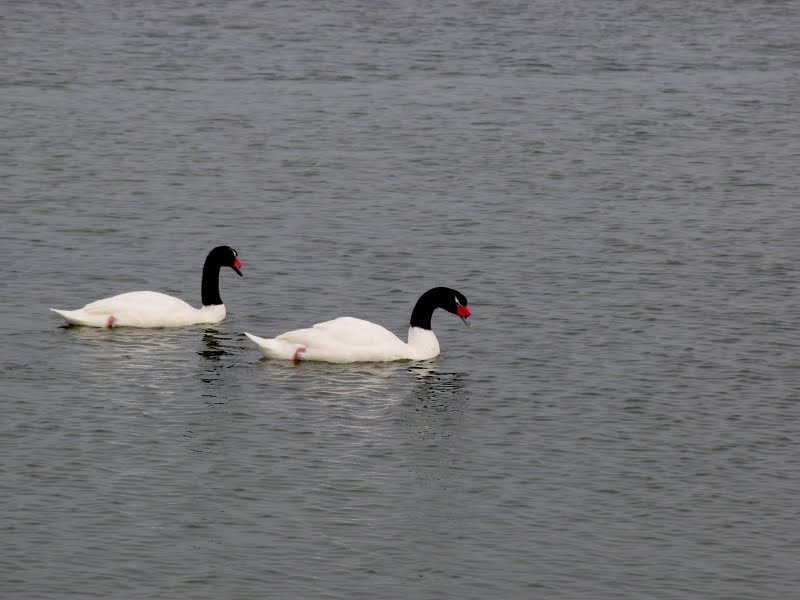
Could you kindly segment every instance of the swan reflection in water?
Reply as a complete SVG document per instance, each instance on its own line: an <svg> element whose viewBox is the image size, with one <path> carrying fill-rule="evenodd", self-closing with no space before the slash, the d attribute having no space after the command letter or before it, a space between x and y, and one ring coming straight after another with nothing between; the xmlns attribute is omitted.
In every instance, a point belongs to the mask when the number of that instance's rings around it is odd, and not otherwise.
<svg viewBox="0 0 800 600"><path fill-rule="evenodd" d="M448 406L463 404L466 400L465 393L466 373L445 371L440 369L434 364L427 363L409 366L409 371L415 376L416 382L414 393L416 400L424 403L424 407L431 407L437 410L446 410Z"/></svg>
<svg viewBox="0 0 800 600"><path fill-rule="evenodd" d="M214 361L219 361L221 357L229 354L224 348L220 340L223 339L229 340L232 338L225 336L220 336L219 330L211 328L204 330L204 332L202 340L204 348L197 352L202 357Z"/></svg>
<svg viewBox="0 0 800 600"><path fill-rule="evenodd" d="M200 372L198 376L201 382L208 385L202 395L206 403L211 405L226 404L229 400L230 392L238 387L231 378L226 376L226 370L235 365L235 356L237 352L237 342L234 335L216 328L206 328L203 333L201 349L196 352L202 359L199 364Z"/></svg>
<svg viewBox="0 0 800 600"><path fill-rule="evenodd" d="M166 329L157 331L135 328L115 330L75 326L66 326L62 328L69 338L67 342L69 359L78 362L74 370L80 373L79 377L89 379L94 389L103 390L108 400L118 399L126 404L140 404L150 399L162 399L180 394L186 366L186 350L196 333L189 329ZM149 403L149 410L156 410L157 404Z"/></svg>
<svg viewBox="0 0 800 600"><path fill-rule="evenodd" d="M467 374L459 372L452 372L441 369L437 359L415 362L406 361L349 363L343 364L305 361L296 364L291 361L260 359L258 366L271 382L283 382L285 389L287 383L301 384L301 390L307 398L327 405L348 404L351 408L360 407L360 414L376 416L383 414L401 418L406 411L397 411L393 407L405 405L414 411L441 413L461 412L468 398L465 389ZM293 385L286 391L290 392L299 389Z"/></svg>
<svg viewBox="0 0 800 600"><path fill-rule="evenodd" d="M411 392L410 399L416 411L409 413L409 420L415 427L419 436L424 439L437 438L445 438L460 430L460 422L464 415L465 409L469 401L468 386L468 373L449 371L437 368L435 364L422 364L413 366L409 370L416 376Z"/></svg>
<svg viewBox="0 0 800 600"><path fill-rule="evenodd" d="M85 360L102 359L104 369L136 370L147 369L156 369L175 360L180 360L181 355L185 352L187 341L193 334L188 328L155 330L129 328L114 330L77 326L66 326L59 328L67 331L74 341L80 341L80 354Z"/></svg>
<svg viewBox="0 0 800 600"><path fill-rule="evenodd" d="M402 400L400 375L408 370L408 363L402 362L367 363L351 363L345 364L314 362L302 362L295 364L290 361L261 359L258 365L269 380L282 383L284 387L297 388L295 384L301 384L303 393L309 398L325 404L348 403L355 406L359 405L371 409L393 405Z"/></svg>

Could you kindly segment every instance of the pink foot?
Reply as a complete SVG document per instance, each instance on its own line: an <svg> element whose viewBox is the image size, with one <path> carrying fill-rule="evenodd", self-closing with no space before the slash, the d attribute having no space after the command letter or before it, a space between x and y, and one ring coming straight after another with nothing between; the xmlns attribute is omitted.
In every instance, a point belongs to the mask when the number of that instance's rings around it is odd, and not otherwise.
<svg viewBox="0 0 800 600"><path fill-rule="evenodd" d="M306 348L301 346L295 351L293 358L293 362L296 364L300 362L300 358L299 355L306 352Z"/></svg>
<svg viewBox="0 0 800 600"><path fill-rule="evenodd" d="M112 315L113 316L109 316L107 322L106 326L108 329L112 329L114 324L116 320L114 316Z"/></svg>

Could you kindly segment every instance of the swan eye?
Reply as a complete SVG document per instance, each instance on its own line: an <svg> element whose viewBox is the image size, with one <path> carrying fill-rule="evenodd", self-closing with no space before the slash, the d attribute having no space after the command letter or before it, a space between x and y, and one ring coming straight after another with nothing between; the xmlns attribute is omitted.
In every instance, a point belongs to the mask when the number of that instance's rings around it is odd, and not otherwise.
<svg viewBox="0 0 800 600"><path fill-rule="evenodd" d="M458 298L457 297L453 297L455 298L455 302L457 306L461 306L461 304Z"/></svg>

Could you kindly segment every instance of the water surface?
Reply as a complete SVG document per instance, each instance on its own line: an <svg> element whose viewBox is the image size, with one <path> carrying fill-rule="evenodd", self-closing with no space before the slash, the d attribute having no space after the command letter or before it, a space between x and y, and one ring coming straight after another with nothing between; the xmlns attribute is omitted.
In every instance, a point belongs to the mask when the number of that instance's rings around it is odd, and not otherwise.
<svg viewBox="0 0 800 600"><path fill-rule="evenodd" d="M788 598L797 594L799 543L797 278L800 57L798 12L786 2L677 2L387 3L235 2L190 6L177 2L6 3L0 11L2 116L0 198L4 291L0 327L3 418L0 422L0 588L13 598ZM426 363L346 366L265 362L242 331L267 336L346 314L379 322L403 337L415 298L437 284L455 287L468 296L476 325L471 331L446 312L433 317L443 354ZM222 325L165 331L66 329L48 307L75 308L100 297L140 289L167 292L198 305L202 259L218 243L235 246L244 262L245 280L223 271L220 287L230 315Z"/></svg>

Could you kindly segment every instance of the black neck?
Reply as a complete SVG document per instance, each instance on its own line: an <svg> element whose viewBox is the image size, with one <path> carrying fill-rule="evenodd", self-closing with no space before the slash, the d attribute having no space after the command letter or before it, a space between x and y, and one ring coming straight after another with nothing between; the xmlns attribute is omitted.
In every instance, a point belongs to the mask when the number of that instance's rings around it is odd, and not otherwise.
<svg viewBox="0 0 800 600"><path fill-rule="evenodd" d="M438 294L438 289L433 289L423 294L417 302L412 312L410 320L410 326L424 329L431 330L431 320L433 312L438 308L438 303L436 297Z"/></svg>
<svg viewBox="0 0 800 600"><path fill-rule="evenodd" d="M214 261L207 260L204 265L202 277L201 289L202 301L203 306L219 305L223 304L219 291L219 279L220 265Z"/></svg>

